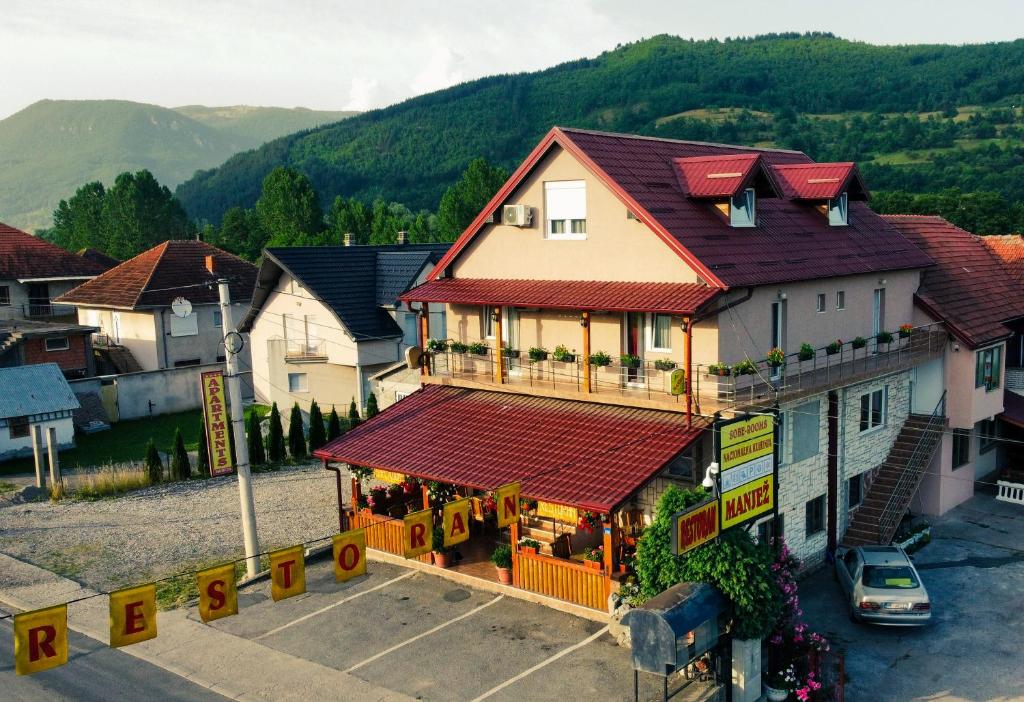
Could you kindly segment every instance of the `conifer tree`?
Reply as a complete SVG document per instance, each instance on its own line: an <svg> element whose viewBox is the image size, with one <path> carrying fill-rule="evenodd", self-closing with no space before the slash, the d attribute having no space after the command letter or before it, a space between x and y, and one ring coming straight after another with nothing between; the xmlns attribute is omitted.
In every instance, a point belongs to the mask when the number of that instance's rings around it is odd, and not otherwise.
<svg viewBox="0 0 1024 702"><path fill-rule="evenodd" d="M174 439L174 445L169 470L170 476L176 480L188 480L191 476L191 465L180 428L176 428Z"/></svg>
<svg viewBox="0 0 1024 702"><path fill-rule="evenodd" d="M285 447L281 417L276 402L274 402L270 411L267 444L267 456L270 462L275 463L283 461L285 457Z"/></svg>
<svg viewBox="0 0 1024 702"><path fill-rule="evenodd" d="M259 416L253 407L250 411L247 433L247 441L250 463L253 465L261 465L266 463L266 456L260 422Z"/></svg>
<svg viewBox="0 0 1024 702"><path fill-rule="evenodd" d="M198 478L206 478L210 477L209 451L205 421L201 416L200 420L199 439L196 468Z"/></svg>
<svg viewBox="0 0 1024 702"><path fill-rule="evenodd" d="M236 468L238 463L236 453L236 443L233 429L234 427L231 413L230 411L226 413L227 430L230 437L229 445L230 449L230 464L232 468Z"/></svg>
<svg viewBox="0 0 1024 702"><path fill-rule="evenodd" d="M332 409L328 419L327 432L327 437L328 441L332 441L342 435L343 431L338 413L335 407L332 404Z"/></svg>
<svg viewBox="0 0 1024 702"><path fill-rule="evenodd" d="M151 438L147 445L145 459L146 468L151 484L157 484L162 481L163 473L163 465L154 440Z"/></svg>
<svg viewBox="0 0 1024 702"><path fill-rule="evenodd" d="M370 419L376 416L379 412L377 401L374 393L371 392L367 400L366 413L366 418Z"/></svg>
<svg viewBox="0 0 1024 702"><path fill-rule="evenodd" d="M360 423L360 417L356 403L353 397L349 407L348 414L349 429L355 428Z"/></svg>
<svg viewBox="0 0 1024 702"><path fill-rule="evenodd" d="M306 443L303 428L301 409L296 401L291 411L288 438L288 450L293 459L299 459L306 457Z"/></svg>
<svg viewBox="0 0 1024 702"><path fill-rule="evenodd" d="M309 430L308 435L309 452L311 453L325 444L327 440L323 418L321 410L314 399L311 404L309 416Z"/></svg>

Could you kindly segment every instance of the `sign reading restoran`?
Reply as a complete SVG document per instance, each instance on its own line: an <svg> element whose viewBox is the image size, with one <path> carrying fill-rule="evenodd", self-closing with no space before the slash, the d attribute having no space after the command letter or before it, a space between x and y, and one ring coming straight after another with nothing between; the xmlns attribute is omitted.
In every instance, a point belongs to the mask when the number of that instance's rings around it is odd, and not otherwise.
<svg viewBox="0 0 1024 702"><path fill-rule="evenodd" d="M205 427L210 458L210 470L212 477L230 473L233 469L231 458L231 430L227 418L227 407L223 372L219 370L201 373L201 385L204 407Z"/></svg>
<svg viewBox="0 0 1024 702"><path fill-rule="evenodd" d="M719 440L720 496L718 513L721 531L739 525L775 510L776 488L775 417L768 415L756 415L721 421L715 425Z"/></svg>
<svg viewBox="0 0 1024 702"><path fill-rule="evenodd" d="M676 555L681 555L717 537L719 532L718 502L711 499L673 515L672 551Z"/></svg>

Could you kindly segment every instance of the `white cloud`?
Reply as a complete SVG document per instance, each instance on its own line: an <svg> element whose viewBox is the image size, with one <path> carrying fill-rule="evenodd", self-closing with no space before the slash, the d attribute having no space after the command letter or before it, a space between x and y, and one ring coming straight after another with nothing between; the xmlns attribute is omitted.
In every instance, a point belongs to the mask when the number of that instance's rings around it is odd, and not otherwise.
<svg viewBox="0 0 1024 702"><path fill-rule="evenodd" d="M351 81L348 101L344 104L344 108L348 110L358 110L362 111L376 107L376 94L379 85L377 79L368 77L354 76Z"/></svg>

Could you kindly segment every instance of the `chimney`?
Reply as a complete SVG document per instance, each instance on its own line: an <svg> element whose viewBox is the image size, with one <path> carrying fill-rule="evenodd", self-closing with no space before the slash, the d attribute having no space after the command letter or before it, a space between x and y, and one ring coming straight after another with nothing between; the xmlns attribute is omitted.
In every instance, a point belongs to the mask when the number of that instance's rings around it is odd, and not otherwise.
<svg viewBox="0 0 1024 702"><path fill-rule="evenodd" d="M397 231L397 238L396 242L398 245L402 245L406 244L407 236L407 231Z"/></svg>
<svg viewBox="0 0 1024 702"><path fill-rule="evenodd" d="M351 246L352 237L352 233L345 233L343 236L343 246L347 247Z"/></svg>
<svg viewBox="0 0 1024 702"><path fill-rule="evenodd" d="M215 266L215 258L211 255L205 255L205 266L207 270L211 273L216 273Z"/></svg>

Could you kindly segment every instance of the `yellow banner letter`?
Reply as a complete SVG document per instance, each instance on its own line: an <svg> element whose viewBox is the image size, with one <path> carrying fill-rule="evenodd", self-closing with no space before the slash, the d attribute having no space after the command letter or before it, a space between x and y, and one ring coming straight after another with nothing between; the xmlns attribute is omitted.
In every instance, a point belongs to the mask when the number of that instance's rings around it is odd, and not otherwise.
<svg viewBox="0 0 1024 702"><path fill-rule="evenodd" d="M65 604L19 614L13 617L14 634L15 670L18 675L31 674L63 665L67 662L68 654L67 627L67 608Z"/></svg>
<svg viewBox="0 0 1024 702"><path fill-rule="evenodd" d="M155 583L111 592L109 600L110 647L119 647L133 644L157 637L156 605L155 600Z"/></svg>
<svg viewBox="0 0 1024 702"><path fill-rule="evenodd" d="M301 545L273 551L269 554L271 575L271 582L272 600L277 601L304 593L306 589L304 566L304 551Z"/></svg>
<svg viewBox="0 0 1024 702"><path fill-rule="evenodd" d="M413 558L432 551L432 541L433 515L432 510L427 509L409 514L404 517L404 558Z"/></svg>
<svg viewBox="0 0 1024 702"><path fill-rule="evenodd" d="M238 614L237 589L234 563L227 563L198 572L196 576L199 595L199 613L203 623L233 615Z"/></svg>
<svg viewBox="0 0 1024 702"><path fill-rule="evenodd" d="M442 511L444 538L444 546L449 548L470 539L469 524L471 504L468 497L444 504Z"/></svg>
<svg viewBox="0 0 1024 702"><path fill-rule="evenodd" d="M497 524L499 528L507 526L519 518L520 498L520 483L516 482L498 488L495 492L497 507Z"/></svg>
<svg viewBox="0 0 1024 702"><path fill-rule="evenodd" d="M365 555L366 547L365 532L363 528L346 531L333 537L334 572L337 582L344 582L366 573L366 560Z"/></svg>

